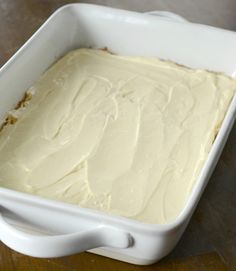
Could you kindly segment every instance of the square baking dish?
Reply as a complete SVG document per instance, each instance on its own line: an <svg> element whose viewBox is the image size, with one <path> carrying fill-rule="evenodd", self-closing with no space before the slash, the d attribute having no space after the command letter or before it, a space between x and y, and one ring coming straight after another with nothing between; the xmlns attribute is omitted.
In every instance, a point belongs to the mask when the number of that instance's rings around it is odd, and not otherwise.
<svg viewBox="0 0 236 271"><path fill-rule="evenodd" d="M114 53L126 55L155 56L194 68L206 69L218 72L223 72L231 76L236 75L236 33L229 31L187 22L179 16L168 13L154 12L143 14L93 5L83 4L71 4L58 9L8 62L0 69L0 120L4 119L7 111L12 109L22 97L25 91L58 59L70 50L82 47L102 48L106 47ZM218 134L191 194L183 210L176 220L171 223L163 225L147 224L122 217L110 215L101 212L14 191L0 187L0 240L12 249L25 254L37 257L58 257L73 254L87 250L91 252L127 262L138 264L152 264L165 256L174 248L185 229L193 213L218 160L234 122L236 111L236 98L234 97Z"/></svg>

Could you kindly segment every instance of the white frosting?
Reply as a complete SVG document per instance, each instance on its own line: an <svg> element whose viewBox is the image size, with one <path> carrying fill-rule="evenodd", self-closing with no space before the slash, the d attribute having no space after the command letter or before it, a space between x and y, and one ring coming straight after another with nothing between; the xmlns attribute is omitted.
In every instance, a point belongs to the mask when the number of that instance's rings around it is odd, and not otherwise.
<svg viewBox="0 0 236 271"><path fill-rule="evenodd" d="M35 95L25 108L14 113L19 118L15 124L4 127L0 134L0 185L5 187L108 212L151 223L168 223L179 215L194 185L231 100L235 92L235 82L226 76L200 70L192 70L153 58L115 56L103 51L88 49L79 49L69 53L53 66L28 90Z"/></svg>

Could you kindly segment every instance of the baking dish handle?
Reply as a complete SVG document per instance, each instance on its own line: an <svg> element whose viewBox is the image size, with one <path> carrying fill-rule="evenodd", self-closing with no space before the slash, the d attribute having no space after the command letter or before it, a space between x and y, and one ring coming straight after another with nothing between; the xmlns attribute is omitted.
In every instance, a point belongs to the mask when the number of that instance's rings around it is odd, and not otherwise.
<svg viewBox="0 0 236 271"><path fill-rule="evenodd" d="M145 14L147 14L157 16L166 20L174 21L179 22L185 22L183 23L189 22L188 20L181 16L175 13L166 11L148 11L150 12L145 12Z"/></svg>
<svg viewBox="0 0 236 271"><path fill-rule="evenodd" d="M0 240L12 249L24 254L35 257L44 258L60 257L70 255L92 249L94 248L106 246L116 248L128 248L132 243L132 239L129 233L127 233L121 230L104 225L100 225L94 228L74 233L59 235L34 235L17 229L6 221L0 213Z"/></svg>

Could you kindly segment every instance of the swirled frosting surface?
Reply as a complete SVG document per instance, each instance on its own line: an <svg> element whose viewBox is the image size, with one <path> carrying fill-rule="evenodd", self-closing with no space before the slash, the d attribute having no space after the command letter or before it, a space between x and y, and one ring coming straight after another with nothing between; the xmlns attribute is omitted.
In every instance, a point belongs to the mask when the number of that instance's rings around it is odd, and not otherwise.
<svg viewBox="0 0 236 271"><path fill-rule="evenodd" d="M193 70L153 58L117 56L99 50L79 49L69 53L49 69L27 92L32 94L32 100L24 107L9 113L18 118L14 125L7 125L0 133L0 185L12 189L108 212L150 223L167 223L174 220L180 213L194 185L231 100L235 92L235 82L226 76L201 70Z"/></svg>

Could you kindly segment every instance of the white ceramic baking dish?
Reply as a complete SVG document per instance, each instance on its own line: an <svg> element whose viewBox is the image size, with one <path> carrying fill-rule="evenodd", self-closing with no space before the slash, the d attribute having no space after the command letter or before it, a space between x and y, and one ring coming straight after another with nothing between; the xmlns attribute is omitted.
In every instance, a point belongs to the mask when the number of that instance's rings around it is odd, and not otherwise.
<svg viewBox="0 0 236 271"><path fill-rule="evenodd" d="M236 70L236 34L232 32L207 26L189 23L178 17L167 13L143 14L93 5L79 4L71 4L58 9L20 50L0 69L0 119L4 118L7 111L13 108L20 99L27 88L32 85L49 66L69 50L80 47L94 47L98 48L107 47L114 53L131 55L156 56L195 68L200 68L223 72L232 76ZM40 198L35 196L0 188L0 238L6 245L15 250L28 255L39 257L58 257L88 250L101 255L137 264L150 264L157 261L169 253L177 243L187 225L219 157L235 119L236 99L234 98L197 182L184 209L178 218L170 224L162 225L147 224L116 216L108 215L97 211L81 208L77 206Z"/></svg>

